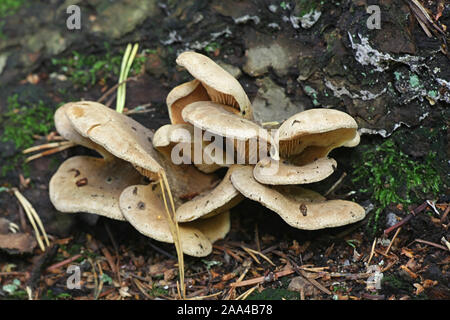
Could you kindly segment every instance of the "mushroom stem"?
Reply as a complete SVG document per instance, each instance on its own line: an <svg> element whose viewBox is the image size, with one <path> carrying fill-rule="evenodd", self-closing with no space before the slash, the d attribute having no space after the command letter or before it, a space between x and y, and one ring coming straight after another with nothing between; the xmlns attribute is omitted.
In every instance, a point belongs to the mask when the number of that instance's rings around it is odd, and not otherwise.
<svg viewBox="0 0 450 320"><path fill-rule="evenodd" d="M177 221L175 217L175 206L168 181L164 170L160 170L158 173L163 199L164 204L166 211L168 224L171 232L176 249L178 258L179 276L179 295L181 299L185 298L184 268L184 260L182 248L181 246L179 229ZM169 205L166 196L166 192L169 199L172 211L169 210Z"/></svg>

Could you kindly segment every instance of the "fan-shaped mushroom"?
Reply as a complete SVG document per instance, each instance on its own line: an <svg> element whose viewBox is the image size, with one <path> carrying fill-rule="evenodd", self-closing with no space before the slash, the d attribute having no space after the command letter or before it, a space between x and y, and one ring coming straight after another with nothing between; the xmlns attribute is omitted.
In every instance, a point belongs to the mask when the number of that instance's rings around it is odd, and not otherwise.
<svg viewBox="0 0 450 320"><path fill-rule="evenodd" d="M326 178L332 174L336 168L337 164L335 160L327 157L323 157L302 166L297 166L290 164L285 160L276 162L268 158L261 160L255 167L253 172L255 179L259 182L264 184L279 185L306 184L317 182Z"/></svg>
<svg viewBox="0 0 450 320"><path fill-rule="evenodd" d="M272 157L276 160L278 156L277 146L269 132L255 123L230 112L222 105L214 102L194 102L185 107L182 112L183 119L196 127L208 132L223 137L232 143L227 145L226 153L232 156L236 153L240 159L246 163L256 163L258 159L265 158L269 152ZM233 146L232 152L228 149L230 145Z"/></svg>
<svg viewBox="0 0 450 320"><path fill-rule="evenodd" d="M342 200L325 200L321 196L297 186L268 186L258 183L253 176L253 168L250 166L241 166L235 169L231 175L231 180L236 189L248 198L259 202L276 213L291 226L300 229L313 230L331 227L335 227L357 222L365 217L365 209L353 202Z"/></svg>
<svg viewBox="0 0 450 320"><path fill-rule="evenodd" d="M242 117L249 119L253 118L251 104L239 81L208 57L192 51L181 53L176 60L177 64L185 68L196 80L181 85L173 89L169 94L167 98L167 103L171 120L173 124L182 123L181 113L183 108L190 103L197 101L212 101L234 108L236 113L239 112Z"/></svg>
<svg viewBox="0 0 450 320"><path fill-rule="evenodd" d="M187 163L192 164L204 173L211 173L225 166L229 166L223 161L223 157L217 161L220 164L215 163L215 158L205 151L209 144L202 138L203 134L201 129L196 135L195 129L191 124L187 123L183 124L170 124L160 127L155 133L153 139L153 146L163 153L168 157L176 164Z"/></svg>
<svg viewBox="0 0 450 320"><path fill-rule="evenodd" d="M127 162L115 157L101 145L80 134L74 127L65 113L78 103L68 103L57 109L54 116L56 129L62 137L99 152L103 158L98 158L86 156L79 156L68 159L61 165L51 179L49 185L49 193L52 204L61 212L84 212L96 214L119 220L125 220L118 206L118 200L121 192L128 186L143 182L143 177Z"/></svg>
<svg viewBox="0 0 450 320"><path fill-rule="evenodd" d="M51 179L49 185L49 193L51 201L57 210L70 213L81 212L85 212L99 215L118 220L125 220L119 208L119 198L122 191L129 186L142 183L144 177L137 172L131 164L117 158L105 159L86 156L76 156L68 159L61 165Z"/></svg>
<svg viewBox="0 0 450 320"><path fill-rule="evenodd" d="M243 198L230 181L230 177L237 165L233 165L228 169L227 173L223 179L214 189L199 195L177 208L176 213L177 219L179 222L192 221L201 217L204 218L213 216L230 209L239 203Z"/></svg>
<svg viewBox="0 0 450 320"><path fill-rule="evenodd" d="M123 191L120 197L120 207L123 214L130 223L141 233L156 240L164 242L173 243L173 238L167 221L165 218L165 210L162 198L161 190L159 185L154 184L152 185L138 185L129 187ZM224 237L229 230L230 225L228 212L225 212L212 218L206 219L200 223L195 222L182 224L179 224L179 234L183 252L192 256L202 257L211 253L212 249L212 242L220 238Z"/></svg>
<svg viewBox="0 0 450 320"><path fill-rule="evenodd" d="M357 123L351 116L344 112L330 109L311 109L299 113L286 120L278 129L279 146L280 158L287 159L297 165L305 164L328 155L331 150L346 144L355 146L357 143Z"/></svg>

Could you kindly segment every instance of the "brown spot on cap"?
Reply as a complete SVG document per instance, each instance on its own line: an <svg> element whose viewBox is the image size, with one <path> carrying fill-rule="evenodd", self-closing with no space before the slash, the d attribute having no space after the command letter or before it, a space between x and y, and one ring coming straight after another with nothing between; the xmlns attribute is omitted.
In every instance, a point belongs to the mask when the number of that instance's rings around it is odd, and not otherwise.
<svg viewBox="0 0 450 320"><path fill-rule="evenodd" d="M81 187L86 185L88 184L88 180L87 178L83 178L81 179L76 181L76 183L77 187Z"/></svg>
<svg viewBox="0 0 450 320"><path fill-rule="evenodd" d="M84 115L84 111L83 108L78 107L74 106L76 107L73 107L73 115L78 118L78 117L82 117Z"/></svg>
<svg viewBox="0 0 450 320"><path fill-rule="evenodd" d="M73 168L68 171L70 172L75 172L75 176L73 177L76 177L80 175L80 171L77 169Z"/></svg>
<svg viewBox="0 0 450 320"><path fill-rule="evenodd" d="M299 209L300 207L300 210L303 216L307 216L307 206L303 203L301 203Z"/></svg>
<svg viewBox="0 0 450 320"><path fill-rule="evenodd" d="M143 210L145 209L145 203L141 201L139 201L137 207L138 205L138 209Z"/></svg>

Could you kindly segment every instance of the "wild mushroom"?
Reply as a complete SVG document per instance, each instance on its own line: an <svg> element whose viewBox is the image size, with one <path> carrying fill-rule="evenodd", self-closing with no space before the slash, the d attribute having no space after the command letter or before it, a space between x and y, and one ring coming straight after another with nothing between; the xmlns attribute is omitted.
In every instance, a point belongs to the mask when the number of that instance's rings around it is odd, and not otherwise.
<svg viewBox="0 0 450 320"><path fill-rule="evenodd" d="M353 146L357 144L357 123L351 116L344 112L331 109L312 109L298 113L286 120L278 129L279 146L280 158L287 159L293 164L298 165L302 165L323 157L327 156L332 149L348 144Z"/></svg>
<svg viewBox="0 0 450 320"><path fill-rule="evenodd" d="M238 192L231 182L230 177L237 165L232 165L228 170L224 178L214 189L199 195L178 207L176 211L177 220L180 222L192 221L201 218L208 218L228 210L237 205L243 198L240 192Z"/></svg>
<svg viewBox="0 0 450 320"><path fill-rule="evenodd" d="M142 173L150 179L156 179L156 173L161 171L162 167L157 160L159 155L153 148L151 141L153 137L153 133L136 121L99 103L87 101L83 101L74 103L67 107L65 112L67 117L75 130L81 135L106 149L108 152L116 157L131 163Z"/></svg>
<svg viewBox="0 0 450 320"><path fill-rule="evenodd" d="M208 94L206 90L202 85L201 82L196 79L188 82L180 85L172 89L169 93L166 99L166 103L168 108L169 116L172 124L181 124L186 123L181 116L182 109L187 105L193 102L200 101L210 101L211 99Z"/></svg>
<svg viewBox="0 0 450 320"><path fill-rule="evenodd" d="M227 110L226 106L213 102L200 101L192 103L185 107L182 112L183 119L194 126L212 134L225 138L227 142L226 153L231 156L237 154L238 158L246 163L256 163L258 159L266 158L268 152L277 161L278 155L277 145L268 131L251 121L243 118ZM229 151L230 141L233 148L233 152Z"/></svg>
<svg viewBox="0 0 450 320"><path fill-rule="evenodd" d="M144 177L137 172L131 164L117 158L110 158L106 159L87 156L76 156L68 159L61 165L51 179L49 185L49 193L51 201L57 210L70 213L81 212L96 214L117 220L125 220L119 207L119 198L122 191L129 186L142 183Z"/></svg>
<svg viewBox="0 0 450 320"><path fill-rule="evenodd" d="M165 210L162 199L162 191L158 184L144 186L140 185L129 187L123 191L120 197L120 207L123 214L130 223L141 233L156 240L164 242L173 243L173 238L167 220L164 218ZM212 242L225 236L229 229L230 225L228 212L225 212L220 215L205 220L200 223L195 222L182 224L179 224L179 234L183 252L191 256L202 257L211 253L212 249Z"/></svg>
<svg viewBox="0 0 450 320"><path fill-rule="evenodd" d="M194 127L188 123L182 124L169 124L161 127L154 133L153 142L154 147L171 159L175 164L188 163L193 164L196 168L205 173L210 173L214 172L222 167L227 166L221 158L216 161L220 164L215 163L215 158L210 156L210 154L203 151L210 145L200 136L197 140ZM199 130L200 135L203 133Z"/></svg>
<svg viewBox="0 0 450 320"><path fill-rule="evenodd" d="M239 113L243 117L249 119L253 118L251 104L239 81L208 57L195 52L188 51L180 54L176 60L177 64L185 68L196 80L181 85L173 89L169 94L167 98L167 103L172 124L182 123L183 118L181 116L182 109L189 104L196 101L213 101L233 108L235 113Z"/></svg>
<svg viewBox="0 0 450 320"><path fill-rule="evenodd" d="M260 161L254 168L253 174L255 179L259 182L264 184L279 185L306 184L322 181L329 176L335 171L337 164L335 160L327 157L323 157L302 166L293 165L284 160L277 162L273 161L273 159L267 158Z"/></svg>
<svg viewBox="0 0 450 320"><path fill-rule="evenodd" d="M120 194L126 187L143 182L143 177L128 163L115 157L102 146L83 136L76 131L66 114L67 110L77 105L76 103L67 103L56 110L54 119L56 128L62 137L96 151L101 154L102 158L86 156L79 156L70 158L61 165L51 179L49 185L49 196L55 208L62 212L84 212L96 214L118 220L125 220L118 206L118 201Z"/></svg>
<svg viewBox="0 0 450 320"><path fill-rule="evenodd" d="M200 172L195 167L188 165L175 165L167 154L160 153L154 149L152 144L153 134L150 130L134 120L107 107L100 104L81 103L69 108L66 112L75 129L84 136L101 145L113 155L130 163L143 175L153 181L158 180L158 172L165 171L177 206L190 198L192 194L196 195L212 188L218 180L217 176ZM120 139L114 137L119 135Z"/></svg>
<svg viewBox="0 0 450 320"><path fill-rule="evenodd" d="M233 187L229 178L231 173L234 169L232 165L220 183L216 186L206 190L199 194L192 192L191 199L177 207L176 211L177 221L181 222L192 221L201 218L209 217L230 209L239 203L243 198L239 192ZM172 151L177 148L176 154L181 150L182 154L177 156L186 158L185 160L191 162L194 151L193 141L194 137L193 128L190 124L179 124L175 125L165 125L156 131L153 140L154 146L163 152L167 158L173 160L174 156ZM208 166L220 166L212 164L210 165L205 164L201 164L205 169ZM178 148L181 144L183 146Z"/></svg>
<svg viewBox="0 0 450 320"><path fill-rule="evenodd" d="M67 103L57 109L54 115L54 121L57 132L65 139L88 148L96 151L101 154L105 158L110 158L113 156L101 146L95 143L89 139L84 137L76 131L72 124L69 120L66 114L67 109L77 104L75 103Z"/></svg>
<svg viewBox="0 0 450 320"><path fill-rule="evenodd" d="M261 184L254 179L253 174L253 168L250 166L241 166L235 169L231 175L231 180L235 188L245 196L250 199L258 202L276 213L291 226L299 229L310 230L314 230L331 227L336 227L357 222L365 217L365 209L353 202L342 200L326 200L316 193L302 188L298 186L269 186Z"/></svg>

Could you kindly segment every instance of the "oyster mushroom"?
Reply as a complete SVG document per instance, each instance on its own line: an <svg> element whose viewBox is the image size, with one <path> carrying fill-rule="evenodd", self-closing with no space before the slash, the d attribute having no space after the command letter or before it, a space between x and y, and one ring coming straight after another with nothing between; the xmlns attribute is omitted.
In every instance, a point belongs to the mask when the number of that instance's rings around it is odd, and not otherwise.
<svg viewBox="0 0 450 320"><path fill-rule="evenodd" d="M266 207L275 212L285 221L291 226L299 229L312 230L341 226L353 223L362 220L365 216L365 210L359 205L351 201L339 200L327 200L318 194L309 190L296 186L269 186L261 184L254 179L253 174L253 168L250 166L241 166L235 169L231 175L231 180L236 189L249 199L259 202Z"/></svg>
<svg viewBox="0 0 450 320"><path fill-rule="evenodd" d="M169 113L172 123L181 123L182 119L181 114L183 108L189 104L196 101L213 101L233 108L235 113L240 113L241 116L248 119L252 119L253 115L250 101L238 80L208 57L192 51L188 51L179 55L176 60L177 64L185 68L196 80L181 85L173 89L169 94L167 98L167 104L169 109Z"/></svg>
<svg viewBox="0 0 450 320"><path fill-rule="evenodd" d="M173 160L172 153L175 152L177 158L175 163L192 163L196 168L205 173L210 173L214 172L222 167L227 166L223 160L224 159L219 159L217 164L214 158L204 151L209 144L201 138L201 141L196 141L194 127L190 124L187 123L183 124L170 124L160 127L155 133L153 139L153 146ZM199 145L198 151L195 144Z"/></svg>
<svg viewBox="0 0 450 320"><path fill-rule="evenodd" d="M77 103L67 103L56 110L54 119L56 128L62 137L96 151L101 154L102 158L87 156L78 156L70 158L63 163L52 177L49 184L49 196L55 208L62 212L87 212L118 220L125 220L118 206L118 201L120 194L126 187L143 182L143 177L127 162L115 157L102 146L83 136L76 131L66 114L67 110L74 107Z"/></svg>
<svg viewBox="0 0 450 320"><path fill-rule="evenodd" d="M246 163L256 163L258 159L266 157L268 153L277 161L278 155L277 145L268 131L251 121L243 118L229 111L221 104L209 101L201 101L192 103L185 107L182 112L183 119L196 127L213 134L223 137L227 140L232 142L233 146L233 154L228 149L228 145L226 152L234 157L234 152Z"/></svg>
<svg viewBox="0 0 450 320"><path fill-rule="evenodd" d="M181 115L182 109L187 105L193 102L200 101L209 101L211 100L206 90L202 85L200 81L195 79L188 82L180 85L172 89L169 93L166 99L166 103L168 108L169 116L172 124L179 124L186 123L183 119Z"/></svg>
<svg viewBox="0 0 450 320"><path fill-rule="evenodd" d="M116 157L131 163L142 173L150 179L156 179L156 175L163 169L157 160L159 155L153 148L152 143L153 133L136 121L99 103L87 101L80 101L82 102L72 103L65 111L67 117L75 130L82 136L101 146L108 152Z"/></svg>
<svg viewBox="0 0 450 320"><path fill-rule="evenodd" d="M209 217L230 209L239 203L243 197L233 186L229 178L235 166L231 166L228 170L226 175L218 185L201 193L191 193L192 199L191 199L177 207L176 212L177 221L181 222L192 221L202 217ZM172 149L184 144L185 148L181 149L190 155L182 154L187 157L189 162L194 147L192 143L193 139L193 127L188 124L180 124L176 125L167 125L162 127L156 131L153 140L154 146L163 151L167 158L173 159ZM209 165L203 164L203 169L207 166L216 166L213 164ZM178 145L174 145L177 141ZM189 181L191 186L193 183Z"/></svg>
<svg viewBox="0 0 450 320"><path fill-rule="evenodd" d="M54 121L57 132L65 139L73 142L88 148L96 151L101 154L105 158L110 158L113 156L102 147L89 139L84 137L76 131L66 114L67 109L75 105L77 103L67 103L57 109L54 115Z"/></svg>
<svg viewBox="0 0 450 320"><path fill-rule="evenodd" d="M117 158L108 159L85 156L76 156L68 159L61 165L51 179L49 185L49 193L51 201L57 210L70 213L81 212L96 214L117 220L125 220L119 207L119 198L122 191L129 186L142 183L144 177L137 172L131 164Z"/></svg>
<svg viewBox="0 0 450 320"><path fill-rule="evenodd" d="M257 181L263 184L278 185L307 184L321 181L328 177L335 171L337 164L335 160L327 157L323 157L302 166L293 165L284 160L285 161L274 162L272 159L268 158L262 160L255 166L253 171L254 177ZM275 166L272 169L271 166Z"/></svg>
<svg viewBox="0 0 450 320"><path fill-rule="evenodd" d="M199 195L177 208L176 213L177 221L181 222L192 221L201 218L205 218L217 215L222 212L227 211L238 204L243 198L240 192L238 192L231 182L230 177L232 173L237 167L237 165L232 165L228 170L224 178L214 189Z"/></svg>
<svg viewBox="0 0 450 320"><path fill-rule="evenodd" d="M125 189L122 193L119 200L121 211L128 221L142 234L149 237L162 242L173 243L173 239L168 222L164 217L165 213L165 208L163 204L160 185L154 184L145 186L143 185L132 186ZM179 233L181 246L184 253L192 256L201 257L205 256L211 253L212 249L212 242L225 236L230 227L229 215L228 211L223 213L212 218L206 219L199 223L195 222L179 224Z"/></svg>
<svg viewBox="0 0 450 320"><path fill-rule="evenodd" d="M288 160L293 164L298 165L302 165L323 157L327 156L332 149L345 145L354 146L358 143L357 123L351 116L344 112L331 109L311 109L299 113L286 120L278 129L279 147L280 157Z"/></svg>
<svg viewBox="0 0 450 320"><path fill-rule="evenodd" d="M167 153L161 153L154 149L152 142L154 134L149 129L132 119L100 104L81 104L67 109L68 117L78 132L102 146L115 156L129 162L143 175L152 180L156 181L158 172L165 170L168 180L177 207L191 197L210 189L216 184L218 177L211 174L204 174L191 165L175 165ZM121 139L112 138L116 136Z"/></svg>

